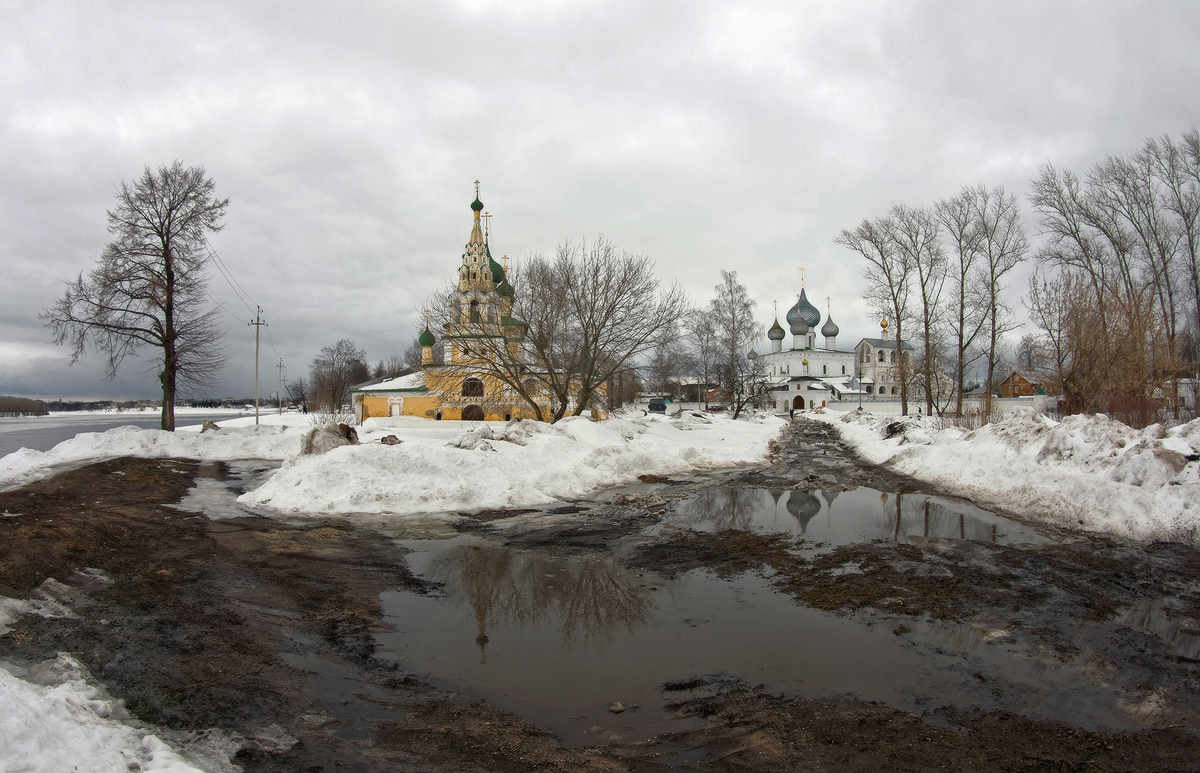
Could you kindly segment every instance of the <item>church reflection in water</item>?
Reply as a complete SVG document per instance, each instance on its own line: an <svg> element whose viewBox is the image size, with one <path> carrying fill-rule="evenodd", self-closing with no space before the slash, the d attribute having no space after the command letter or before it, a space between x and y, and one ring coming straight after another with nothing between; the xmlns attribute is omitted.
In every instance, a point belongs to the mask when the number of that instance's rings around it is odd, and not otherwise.
<svg viewBox="0 0 1200 773"><path fill-rule="evenodd" d="M434 578L444 583L448 597L471 606L477 623L477 642L484 663L489 631L501 626L556 625L562 646L569 648L578 644L604 647L621 628L631 631L645 623L654 603L643 580L610 557L582 556L555 557L498 546L465 545L452 550L432 573Z"/></svg>

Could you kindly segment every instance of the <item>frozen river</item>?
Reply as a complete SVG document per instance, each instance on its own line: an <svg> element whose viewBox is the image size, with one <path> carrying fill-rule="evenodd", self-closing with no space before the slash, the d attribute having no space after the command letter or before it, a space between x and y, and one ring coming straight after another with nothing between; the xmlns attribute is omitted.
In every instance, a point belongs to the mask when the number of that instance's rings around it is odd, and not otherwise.
<svg viewBox="0 0 1200 773"><path fill-rule="evenodd" d="M24 447L41 451L46 451L63 441L83 432L102 432L115 427L130 425L150 429L158 428L162 422L159 414L143 413L107 414L87 413L78 415L66 414L55 414L48 416L8 417L0 418L0 458ZM176 415L176 423L179 427L203 423L205 419L220 421L247 414L215 411L211 413L181 413Z"/></svg>

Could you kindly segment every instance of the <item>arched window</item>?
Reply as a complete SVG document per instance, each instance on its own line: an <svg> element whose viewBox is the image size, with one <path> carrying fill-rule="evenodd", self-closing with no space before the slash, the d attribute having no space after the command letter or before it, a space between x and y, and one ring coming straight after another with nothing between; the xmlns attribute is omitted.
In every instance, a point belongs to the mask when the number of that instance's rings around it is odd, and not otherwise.
<svg viewBox="0 0 1200 773"><path fill-rule="evenodd" d="M484 396L484 384L482 380L473 377L469 377L462 382L462 396Z"/></svg>
<svg viewBox="0 0 1200 773"><path fill-rule="evenodd" d="M892 387L891 390L891 394L893 395L897 394L897 389L896 387Z"/></svg>
<svg viewBox="0 0 1200 773"><path fill-rule="evenodd" d="M480 320L479 301L475 300L471 300L470 305L470 312L469 321L473 323L478 323Z"/></svg>
<svg viewBox="0 0 1200 773"><path fill-rule="evenodd" d="M865 387L866 394L873 394L873 387L869 385Z"/></svg>
<svg viewBox="0 0 1200 773"><path fill-rule="evenodd" d="M896 362L896 352L892 351L890 355L890 360L891 364L895 364Z"/></svg>
<svg viewBox="0 0 1200 773"><path fill-rule="evenodd" d="M822 371L823 375L827 375L827 365L822 364Z"/></svg>
<svg viewBox="0 0 1200 773"><path fill-rule="evenodd" d="M846 374L846 367L847 366L843 365L841 367L841 374L844 375Z"/></svg>
<svg viewBox="0 0 1200 773"><path fill-rule="evenodd" d="M878 352L878 361L882 363L885 362L885 352L881 350L881 351Z"/></svg>

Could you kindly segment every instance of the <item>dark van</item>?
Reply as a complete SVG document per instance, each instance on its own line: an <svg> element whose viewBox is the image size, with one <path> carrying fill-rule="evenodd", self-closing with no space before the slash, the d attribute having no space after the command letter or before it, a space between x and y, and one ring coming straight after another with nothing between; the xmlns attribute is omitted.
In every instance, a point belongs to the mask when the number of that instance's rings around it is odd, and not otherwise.
<svg viewBox="0 0 1200 773"><path fill-rule="evenodd" d="M667 401L665 398L651 398L648 403L648 412L662 413L665 414Z"/></svg>

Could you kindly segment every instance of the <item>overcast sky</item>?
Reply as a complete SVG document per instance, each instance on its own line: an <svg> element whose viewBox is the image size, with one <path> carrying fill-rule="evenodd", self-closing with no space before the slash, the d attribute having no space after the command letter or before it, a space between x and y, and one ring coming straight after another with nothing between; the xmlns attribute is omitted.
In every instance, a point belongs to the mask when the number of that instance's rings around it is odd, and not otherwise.
<svg viewBox="0 0 1200 773"><path fill-rule="evenodd" d="M423 301L453 277L470 230L474 179L490 214L492 253L521 258L570 238L605 236L625 249L653 257L663 281L681 281L696 304L708 303L721 269L736 269L769 326L773 301L794 302L805 266L809 298L824 311L829 295L844 349L879 330L860 298L862 263L832 238L896 203L927 205L969 184L1001 185L1020 196L1031 236L1038 228L1027 202L1028 182L1045 162L1081 171L1107 155L1129 152L1150 134L1179 134L1200 122L1200 3L903 3L830 3L634 2L427 2L0 1L0 393L37 397L157 397L157 382L131 363L115 383L104 382L98 356L68 369L68 352L54 345L36 315L62 295L65 281L91 269L108 237L105 217L118 183L171 159L205 167L230 204L224 228L211 242L246 296L264 309L262 393L274 392L279 358L288 378L300 376L321 347L351 337L374 361L402 351L414 337ZM230 359L212 396L253 394L253 313L215 271L209 291L224 306ZM1009 299L1020 311L1020 278Z"/></svg>

